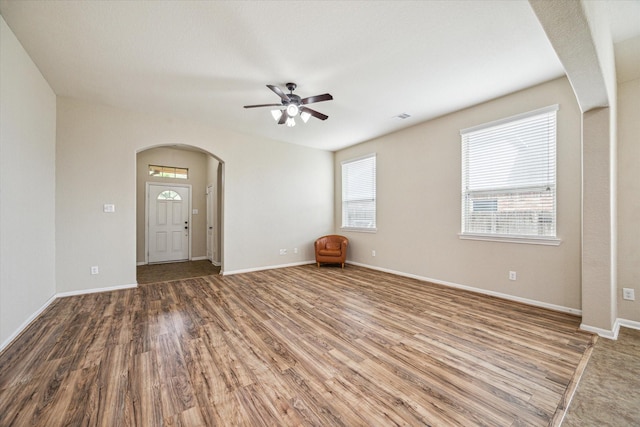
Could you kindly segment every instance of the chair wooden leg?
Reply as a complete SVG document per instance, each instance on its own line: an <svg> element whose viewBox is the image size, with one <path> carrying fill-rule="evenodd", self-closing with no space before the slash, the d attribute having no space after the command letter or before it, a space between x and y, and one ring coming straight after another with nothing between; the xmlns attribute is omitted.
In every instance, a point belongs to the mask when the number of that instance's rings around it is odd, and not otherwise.
<svg viewBox="0 0 640 427"><path fill-rule="evenodd" d="M343 261L342 265L342 269L344 269L345 264Z"/></svg>
<svg viewBox="0 0 640 427"><path fill-rule="evenodd" d="M320 267L320 263L318 261L317 263L317 267L319 268Z"/></svg>

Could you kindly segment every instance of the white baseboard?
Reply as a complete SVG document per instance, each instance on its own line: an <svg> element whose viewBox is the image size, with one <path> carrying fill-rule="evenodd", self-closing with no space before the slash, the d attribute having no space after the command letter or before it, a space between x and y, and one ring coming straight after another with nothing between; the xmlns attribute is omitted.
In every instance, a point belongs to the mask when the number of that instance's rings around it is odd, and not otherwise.
<svg viewBox="0 0 640 427"><path fill-rule="evenodd" d="M291 267L310 264L314 264L316 260L307 260L309 261L304 261L286 264L267 266L253 268L236 270L228 271L221 272L222 275L231 275L245 273L282 268Z"/></svg>
<svg viewBox="0 0 640 427"><path fill-rule="evenodd" d="M418 280L442 285L472 292L496 297L507 300L523 303L529 305L580 316L583 312L579 309L571 308L515 296L511 295L460 284L440 280L417 275L360 263L350 261L347 263L372 269Z"/></svg>
<svg viewBox="0 0 640 427"><path fill-rule="evenodd" d="M0 353L12 342L41 314L53 303L57 297L56 295L53 295L35 312L24 321L22 325L10 336L6 340L0 344Z"/></svg>
<svg viewBox="0 0 640 427"><path fill-rule="evenodd" d="M589 325L581 324L580 329L597 334L602 337L608 339L617 340L619 333L620 327L625 327L640 330L640 322L625 319L617 318L611 330L595 327Z"/></svg>
<svg viewBox="0 0 640 427"><path fill-rule="evenodd" d="M580 328L581 330L599 335L601 337L609 339L616 340L618 335L620 324L616 321L614 325L612 330L609 330L588 325L581 323Z"/></svg>
<svg viewBox="0 0 640 427"><path fill-rule="evenodd" d="M139 285L136 283L134 284L129 284L113 286L112 287L96 288L82 290L66 292L58 293L56 294L56 298L63 298L65 297L81 295L97 293L114 291L135 288Z"/></svg>
<svg viewBox="0 0 640 427"><path fill-rule="evenodd" d="M626 327L632 329L640 330L640 322L631 320L623 319L618 318L617 321L620 327Z"/></svg>
<svg viewBox="0 0 640 427"><path fill-rule="evenodd" d="M197 261L206 260L210 259L206 256L201 256L197 257L193 257L189 260L192 261ZM143 262L138 262L137 261L136 266L141 266L148 265L149 263L145 261L141 261ZM212 261L213 264L218 266L221 264Z"/></svg>

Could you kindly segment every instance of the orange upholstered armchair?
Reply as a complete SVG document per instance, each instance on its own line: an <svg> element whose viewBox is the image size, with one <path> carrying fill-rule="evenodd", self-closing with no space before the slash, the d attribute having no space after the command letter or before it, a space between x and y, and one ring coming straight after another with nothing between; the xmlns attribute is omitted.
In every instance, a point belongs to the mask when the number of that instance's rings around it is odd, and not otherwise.
<svg viewBox="0 0 640 427"><path fill-rule="evenodd" d="M346 237L338 235L329 235L318 238L315 242L315 255L318 268L321 263L326 263L341 264L342 268L344 268L347 252L348 240Z"/></svg>

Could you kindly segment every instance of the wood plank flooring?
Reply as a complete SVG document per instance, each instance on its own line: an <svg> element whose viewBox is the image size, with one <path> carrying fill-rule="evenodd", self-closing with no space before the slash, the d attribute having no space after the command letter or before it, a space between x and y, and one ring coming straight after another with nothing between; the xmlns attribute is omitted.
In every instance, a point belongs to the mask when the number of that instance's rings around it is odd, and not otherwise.
<svg viewBox="0 0 640 427"><path fill-rule="evenodd" d="M583 366L595 336L577 330L581 319L572 316L353 266L341 268L304 266L228 276L211 276L144 285L132 289L58 299L0 356L0 426L164 426L343 426L434 425L544 426L555 424L564 407L568 387L575 382L575 372Z"/></svg>

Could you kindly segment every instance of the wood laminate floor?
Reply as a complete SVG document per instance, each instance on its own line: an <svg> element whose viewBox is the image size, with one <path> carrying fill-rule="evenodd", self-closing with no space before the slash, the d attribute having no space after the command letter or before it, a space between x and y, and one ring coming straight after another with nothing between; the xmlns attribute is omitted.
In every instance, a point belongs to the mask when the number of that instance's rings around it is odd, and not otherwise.
<svg viewBox="0 0 640 427"><path fill-rule="evenodd" d="M576 371L583 369L595 337L580 331L577 317L353 266L344 268L305 266L227 276L211 276L143 285L138 288L58 299L0 355L0 426L103 426L219 425L228 426L338 426L435 425L543 426L555 424L565 411L564 403L576 384Z"/></svg>

